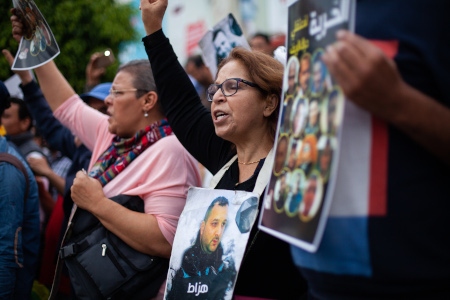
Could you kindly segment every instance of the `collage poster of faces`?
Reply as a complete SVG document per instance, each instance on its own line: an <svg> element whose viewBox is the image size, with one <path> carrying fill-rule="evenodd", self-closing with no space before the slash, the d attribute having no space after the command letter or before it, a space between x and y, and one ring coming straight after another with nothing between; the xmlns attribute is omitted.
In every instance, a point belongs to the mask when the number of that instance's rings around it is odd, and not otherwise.
<svg viewBox="0 0 450 300"><path fill-rule="evenodd" d="M234 287L249 237L251 228L256 221L258 210L259 195L251 192L215 189L208 189L192 187L188 191L186 204L180 216L170 259L164 299L168 300L175 299L232 299Z"/></svg>
<svg viewBox="0 0 450 300"><path fill-rule="evenodd" d="M354 3L349 0L330 1L326 0L301 0L289 6L288 20L287 49L288 53L283 82L283 104L280 112L276 142L274 166L265 199L263 212L259 225L261 229L308 251L315 251L322 235L330 203L333 184L333 172L336 168L340 127L342 120L344 105L344 95L329 73L321 58L327 46L335 41L336 32L340 29L351 29Z"/></svg>
<svg viewBox="0 0 450 300"><path fill-rule="evenodd" d="M12 70L26 70L35 68L42 65L55 58L60 52L60 51L52 32L49 26L33 0L13 0L13 5L17 12L24 18L27 30L25 32L23 37L20 42L19 48L16 55L12 66Z"/></svg>

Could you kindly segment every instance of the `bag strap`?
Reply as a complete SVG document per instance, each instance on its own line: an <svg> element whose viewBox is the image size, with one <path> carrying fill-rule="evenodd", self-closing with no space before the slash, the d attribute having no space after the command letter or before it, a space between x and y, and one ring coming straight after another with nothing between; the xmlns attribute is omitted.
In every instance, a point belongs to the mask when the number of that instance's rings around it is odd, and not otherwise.
<svg viewBox="0 0 450 300"><path fill-rule="evenodd" d="M257 193L260 197L269 181L271 174L270 170L271 170L273 165L274 151L273 147L269 152L259 173L257 179L253 192ZM210 184L210 188L215 188L225 173L230 167L237 158L237 154L229 160L213 177Z"/></svg>
<svg viewBox="0 0 450 300"><path fill-rule="evenodd" d="M57 299L57 295L60 284L62 270L64 265L60 251L58 251L58 255L56 265L53 282L50 290L50 294L48 300L55 300ZM65 241L70 238L72 232L73 224L73 218L77 209L77 205L74 203L72 207L71 213L69 217L68 224L64 233L61 244L60 249L64 245Z"/></svg>
<svg viewBox="0 0 450 300"><path fill-rule="evenodd" d="M22 172L25 178L26 184L26 188L24 196L24 203L26 203L27 197L28 199L29 189L29 180L27 171L25 167L21 161L18 158L11 154L2 152L1 154L0 152L0 161L3 161L11 164Z"/></svg>
<svg viewBox="0 0 450 300"><path fill-rule="evenodd" d="M268 183L270 179L271 175L271 171L273 166L274 160L274 148L272 148L269 152L259 173L258 176L253 192L254 192L261 196L261 195Z"/></svg>
<svg viewBox="0 0 450 300"><path fill-rule="evenodd" d="M231 158L213 177L210 182L210 184L209 188L215 188L223 176L224 174L229 168L232 164L237 158L237 154Z"/></svg>

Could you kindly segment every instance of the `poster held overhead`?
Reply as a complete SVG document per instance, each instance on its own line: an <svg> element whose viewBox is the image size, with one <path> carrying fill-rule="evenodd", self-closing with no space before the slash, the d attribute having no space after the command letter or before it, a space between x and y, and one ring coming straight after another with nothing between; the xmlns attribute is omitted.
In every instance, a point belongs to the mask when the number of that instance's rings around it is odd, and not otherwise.
<svg viewBox="0 0 450 300"><path fill-rule="evenodd" d="M218 65L222 59L226 58L234 47L239 46L250 49L248 42L243 34L241 28L232 14L231 13L215 25L212 30L208 30L199 42L199 45L202 51L203 60L210 70L213 77L214 78L216 74Z"/></svg>
<svg viewBox="0 0 450 300"><path fill-rule="evenodd" d="M29 70L40 66L54 59L60 52L59 48L51 30L44 17L33 0L12 0L14 9L15 7L16 14L24 20L24 24L26 24L26 34L22 37L11 70Z"/></svg>

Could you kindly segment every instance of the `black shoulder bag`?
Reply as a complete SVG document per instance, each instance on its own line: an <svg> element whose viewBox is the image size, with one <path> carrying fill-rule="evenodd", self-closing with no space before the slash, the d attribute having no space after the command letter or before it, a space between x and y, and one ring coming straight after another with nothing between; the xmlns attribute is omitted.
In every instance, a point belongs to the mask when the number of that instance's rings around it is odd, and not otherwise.
<svg viewBox="0 0 450 300"><path fill-rule="evenodd" d="M68 227L65 233L58 258L53 285L49 299L55 299L59 285L60 275L63 263L67 266L72 287L77 299L149 299L156 295L167 276L168 266L168 259L152 256L136 251L111 232L107 230L97 218L85 210L78 208L72 213L73 217L69 222ZM133 211L144 212L144 202L139 196L119 195L110 199Z"/></svg>

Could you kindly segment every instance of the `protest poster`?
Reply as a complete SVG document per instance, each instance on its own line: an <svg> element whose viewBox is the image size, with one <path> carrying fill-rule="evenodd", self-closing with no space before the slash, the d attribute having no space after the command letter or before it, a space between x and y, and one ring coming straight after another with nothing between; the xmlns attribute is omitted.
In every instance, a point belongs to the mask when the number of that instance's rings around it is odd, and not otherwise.
<svg viewBox="0 0 450 300"><path fill-rule="evenodd" d="M60 52L59 48L50 28L42 14L33 0L13 0L13 6L25 21L27 30L21 40L11 70L29 70L40 66L55 58Z"/></svg>
<svg viewBox="0 0 450 300"><path fill-rule="evenodd" d="M171 255L164 299L168 300L177 299L232 299L234 287L252 227L257 218L259 196L252 192L199 188L191 187L188 192L187 201L179 220Z"/></svg>
<svg viewBox="0 0 450 300"><path fill-rule="evenodd" d="M345 101L343 93L330 74L321 58L327 46L336 41L336 32L340 29L353 30L355 1L351 0L300 0L291 4L288 8L287 58L283 83L283 104L280 113L275 143L276 153L271 178L265 194L263 209L259 223L260 229L292 244L312 252L316 251L322 236L329 210L335 181L333 177L336 171L339 153L339 138Z"/></svg>
<svg viewBox="0 0 450 300"><path fill-rule="evenodd" d="M208 30L199 42L202 53L203 60L210 70L213 77L214 78L216 74L218 65L222 59L226 58L234 47L239 46L250 49L248 42L234 16L230 13L215 25L212 30Z"/></svg>

